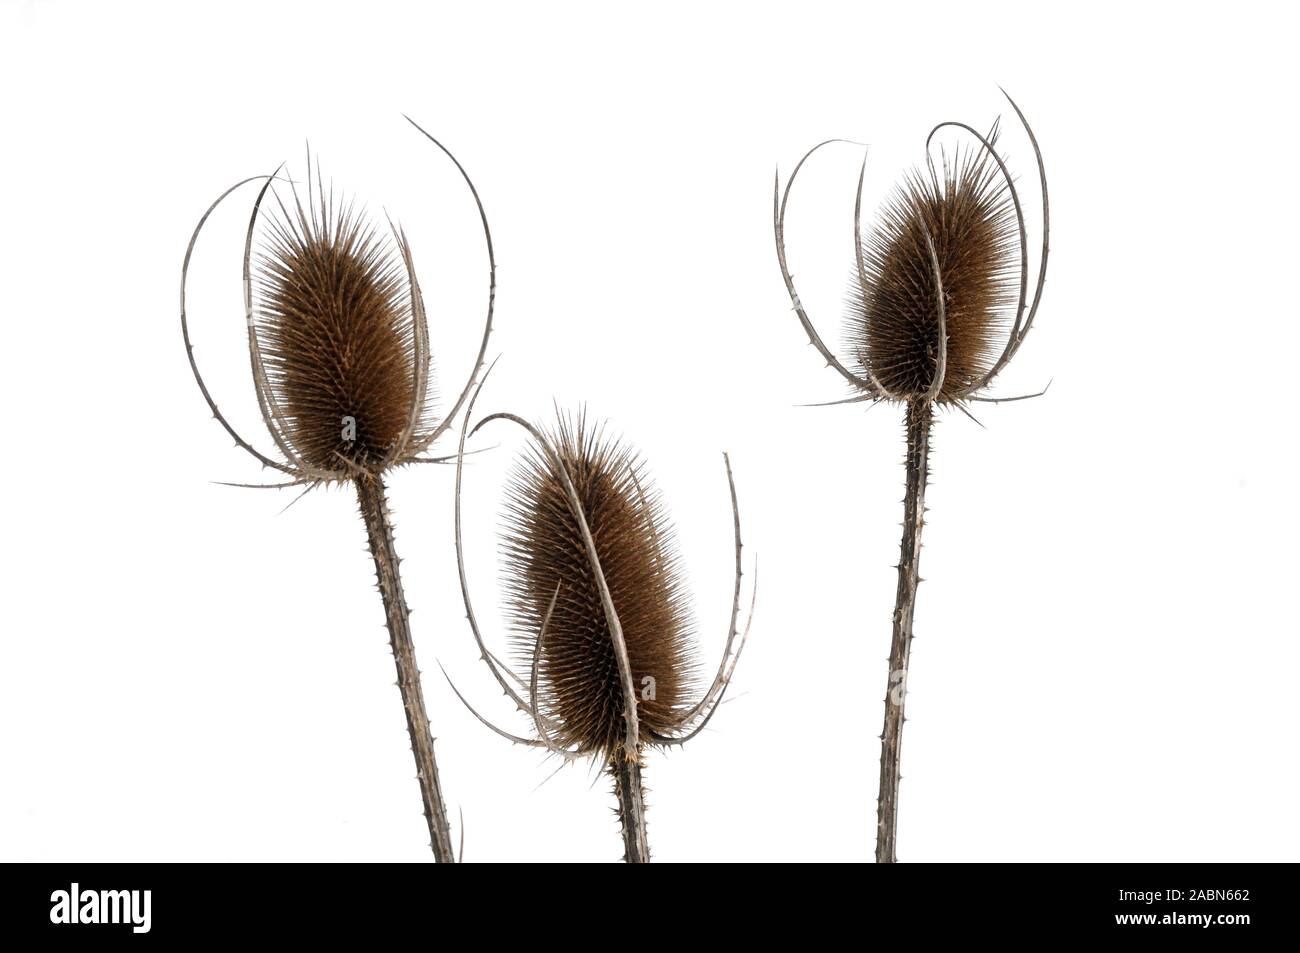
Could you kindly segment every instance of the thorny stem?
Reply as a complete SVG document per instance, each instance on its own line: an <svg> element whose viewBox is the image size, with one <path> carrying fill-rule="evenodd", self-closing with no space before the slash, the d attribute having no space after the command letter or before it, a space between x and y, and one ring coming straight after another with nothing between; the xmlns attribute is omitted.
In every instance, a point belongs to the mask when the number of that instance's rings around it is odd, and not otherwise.
<svg viewBox="0 0 1300 953"><path fill-rule="evenodd" d="M613 755L608 769L615 781L615 793L618 800L618 811L625 848L624 860L628 863L648 863L650 856L646 832L645 805L640 758L630 759L621 745Z"/></svg>
<svg viewBox="0 0 1300 953"><path fill-rule="evenodd" d="M880 769L876 863L895 863L901 744L906 694L906 683L912 637L924 513L924 499L928 476L928 457L933 409L930 400L913 400L907 404L906 419L907 445L905 462L906 480L903 527L887 686Z"/></svg>
<svg viewBox="0 0 1300 953"><path fill-rule="evenodd" d="M437 771L429 719L426 711L409 623L409 611L402 588L391 520L382 478L363 475L356 482L361 513L365 522L380 591L382 595L408 730L417 767L417 773L434 856L438 863L451 863L455 861L447 815Z"/></svg>

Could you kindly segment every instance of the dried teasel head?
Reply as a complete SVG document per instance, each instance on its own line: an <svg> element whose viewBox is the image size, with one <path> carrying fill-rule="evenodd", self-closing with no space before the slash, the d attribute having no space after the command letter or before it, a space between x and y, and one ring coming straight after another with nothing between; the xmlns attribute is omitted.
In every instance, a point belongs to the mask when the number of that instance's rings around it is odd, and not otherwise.
<svg viewBox="0 0 1300 953"><path fill-rule="evenodd" d="M504 542L509 615L515 626L515 654L527 667L538 653L538 688L532 702L553 729L555 743L580 753L600 753L607 759L627 737L620 665L594 567L598 563L615 609L637 698L638 736L643 745L674 732L698 681L697 651L672 530L659 495L650 482L642 461L626 446L579 416L562 416L547 436L553 454L534 447L517 466L508 488ZM560 468L567 472L595 546L597 561L588 557L582 528L570 503ZM555 598L543 640L536 646L538 624Z"/></svg>
<svg viewBox="0 0 1300 953"><path fill-rule="evenodd" d="M684 744L705 728L723 700L750 630L738 631L742 581L739 509L729 459L724 455L732 506L735 543L735 585L727 641L716 674L692 704L687 696L698 692L698 667L682 574L661 499L650 483L641 460L623 443L588 423L584 414L563 416L547 431L513 414L497 413L461 430L455 499L456 550L467 617L482 658L506 695L533 720L537 738L521 737L497 727L472 708L458 689L456 693L478 719L510 741L547 750L568 760L591 755L604 763L613 777L628 862L648 861L641 769L642 749ZM528 675L512 672L486 647L468 591L461 534L461 485L466 437L496 419L522 426L534 440L529 454L518 464L508 488L504 545L507 573L507 613L513 623L515 654ZM466 413L471 419L477 390Z"/></svg>
<svg viewBox="0 0 1300 953"><path fill-rule="evenodd" d="M288 482L254 485L270 488L306 486L303 495L319 485L347 481L357 493L385 616L433 854L440 863L456 861L433 745L432 725L425 707L383 473L397 465L442 461L421 455L456 418L481 369L491 328L495 290L495 260L486 215L470 177L448 150L412 122L455 164L473 195L483 226L489 261L489 295L483 337L474 366L458 399L441 423L434 423L428 332L409 242L398 227L389 240L351 204L335 199L332 185L327 193L318 168L313 189L309 154L305 201L292 181L287 205L275 188L280 173L243 180L218 197L199 220L184 256L181 285L181 326L191 370L212 413L238 445L265 466L282 472ZM266 426L282 458L272 459L240 436L220 412L198 369L185 308L188 271L198 237L211 213L239 187L258 181L263 183L252 209L244 245L243 274L248 343L256 396Z"/></svg>
<svg viewBox="0 0 1300 953"><path fill-rule="evenodd" d="M1016 222L1007 186L984 150L963 149L952 164L945 161L942 173L913 171L895 191L880 213L877 227L860 241L845 336L854 369L862 378L874 377L884 392L902 399L915 399L934 391L939 402L956 399L991 370L1006 330L1005 309L1014 302ZM941 354L940 337L946 334L946 353ZM996 144L996 129L988 141Z"/></svg>
<svg viewBox="0 0 1300 953"><path fill-rule="evenodd" d="M321 184L317 211L316 196L308 195L308 208L295 201L291 212L282 206L268 217L268 239L255 257L253 335L260 390L292 458L314 471L346 477L349 473L382 471L423 447L433 428L431 366L415 278L402 264L411 257L403 236L391 243L350 204L326 198Z"/></svg>
<svg viewBox="0 0 1300 953"><path fill-rule="evenodd" d="M259 179L246 179L218 197L199 222L186 253L182 276L181 309L182 328L194 375L215 416L240 445L262 463L292 478L284 487L376 478L391 467L434 460L420 455L448 428L464 403L483 363L491 328L495 288L495 264L488 222L472 182L452 153L412 122L454 163L472 192L483 224L489 256L489 300L483 336L475 365L455 404L440 421L435 417L431 359L426 317L410 245L403 231L389 222L389 236L352 203L327 192L317 168L314 187L309 158L305 197L291 181L287 201L278 193L279 171L265 178L252 209L244 249L244 284L248 344L257 399L264 422L282 458L262 454L233 430L212 399L195 363L185 306L185 284L195 244L208 217L236 188Z"/></svg>
<svg viewBox="0 0 1300 953"><path fill-rule="evenodd" d="M926 142L926 170L913 172L885 203L877 229L863 241L860 217L866 162L860 172L854 210L855 282L846 331L851 358L846 364L828 349L814 328L798 296L786 261L784 219L794 177L816 147L798 163L782 195L778 176L774 200L774 228L779 265L796 312L811 342L857 393L842 403L894 401L904 406L906 440L904 514L889 656L889 683L881 741L876 853L878 862L895 862L902 737L906 692L893 689L907 678L913 634L932 427L935 406L952 406L969 415L966 402L1025 399L984 397L980 394L1018 350L1032 324L1041 298L1048 254L1049 219L1046 180L1039 146L1020 108L1008 97L1034 148L1042 193L1043 241L1033 302L1028 305L1028 253L1024 215L1015 183L996 147L997 123L987 137L963 123L945 122L933 128ZM935 134L947 127L959 128L979 142L936 171L930 149Z"/></svg>
<svg viewBox="0 0 1300 953"><path fill-rule="evenodd" d="M681 745L704 728L723 699L749 631L738 631L742 576L739 510L729 458L723 454L733 510L735 553L735 583L727 641L717 673L693 704L686 697L699 690L699 669L683 577L662 500L650 482L642 461L627 445L587 422L585 413L561 416L549 431L510 413L496 413L461 431L456 484L456 547L468 620L482 657L501 687L533 720L540 738L528 740L488 725L511 739L573 758L588 754L608 758L619 753L635 758L643 746ZM460 501L465 441L472 433L495 420L510 421L530 433L534 445L517 466L508 485L503 546L507 572L507 613L514 627L514 652L530 677L515 676L485 645L470 598L463 556ZM466 414L472 417L477 391Z"/></svg>
<svg viewBox="0 0 1300 953"><path fill-rule="evenodd" d="M912 171L885 202L875 229L863 237L861 215L865 160L860 174L854 212L855 268L845 332L849 359L843 362L828 349L814 328L798 296L785 258L784 221L791 187L802 163L826 142L812 149L795 169L782 195L779 186L774 201L774 219L779 263L798 316L811 341L857 393L850 401L920 401L961 406L964 402L1016 399L979 396L1020 347L1035 317L1043 288L1048 252L1048 201L1041 152L1023 113L1008 97L1034 148L1042 191L1043 242L1033 303L1028 303L1028 254L1024 216L1019 194L1005 161L997 152L998 125L986 136L964 123L943 122L932 130L926 144L926 167ZM930 148L934 135L948 127L962 129L977 142L935 168Z"/></svg>

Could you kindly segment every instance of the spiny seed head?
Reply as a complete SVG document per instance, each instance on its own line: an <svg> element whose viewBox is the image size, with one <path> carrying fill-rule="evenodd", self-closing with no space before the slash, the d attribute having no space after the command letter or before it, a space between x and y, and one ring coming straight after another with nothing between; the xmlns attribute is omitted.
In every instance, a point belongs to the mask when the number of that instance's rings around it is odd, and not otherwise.
<svg viewBox="0 0 1300 953"><path fill-rule="evenodd" d="M555 465L542 448L534 447L517 466L508 485L503 550L507 567L507 603L514 630L515 649L525 672L531 671L540 625L558 585L560 591L539 649L537 706L550 724L555 742L610 759L625 741L624 692L609 626L583 537ZM575 418L563 414L547 438L576 489L621 626L629 657L642 743L653 743L652 733L670 734L697 682L695 642L671 526L640 459L620 441L607 437L602 426L588 427L584 412Z"/></svg>
<svg viewBox="0 0 1300 953"><path fill-rule="evenodd" d="M378 231L353 204L326 200L322 187L319 197L309 195L306 210L294 192L293 211L279 205L279 214L263 212L267 225L256 259L254 324L266 372L266 397L290 449L308 467L346 479L402 462L405 450L428 431L432 407L429 373L428 350L416 347L417 319L403 248Z"/></svg>
<svg viewBox="0 0 1300 953"><path fill-rule="evenodd" d="M934 168L913 170L884 203L876 228L863 236L859 270L855 264L845 334L855 372L866 379L871 373L891 397L906 400L929 394L939 367L940 315L939 282L947 337L946 372L936 399L945 403L961 397L993 367L1005 342L1019 272L1017 220L1006 181L986 149L961 149L952 164L945 159L941 176Z"/></svg>

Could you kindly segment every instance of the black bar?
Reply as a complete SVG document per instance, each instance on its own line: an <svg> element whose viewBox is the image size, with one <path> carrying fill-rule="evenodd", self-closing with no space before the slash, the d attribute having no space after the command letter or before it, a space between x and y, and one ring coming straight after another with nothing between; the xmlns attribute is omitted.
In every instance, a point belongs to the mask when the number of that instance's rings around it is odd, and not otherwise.
<svg viewBox="0 0 1300 953"><path fill-rule="evenodd" d="M878 939L1123 939L1242 943L1291 937L1295 930L1292 865L1110 864L1076 865L808 865L717 872L685 869L617 873L646 879L631 892L619 880L572 865L552 870L516 870L484 877L473 870L430 865L164 864L6 865L0 904L1 935L44 941L77 937L93 945L183 940L350 939L411 938L411 929L427 929L429 944L469 931L459 943L574 943L607 925L645 931L646 944L731 942L753 932L773 943L788 930L819 944L869 946ZM123 921L116 924L70 923L66 908L74 882L83 910ZM149 892L147 933L143 928L143 891ZM643 907L628 909L629 897L643 897ZM671 904L653 895L671 887Z"/></svg>

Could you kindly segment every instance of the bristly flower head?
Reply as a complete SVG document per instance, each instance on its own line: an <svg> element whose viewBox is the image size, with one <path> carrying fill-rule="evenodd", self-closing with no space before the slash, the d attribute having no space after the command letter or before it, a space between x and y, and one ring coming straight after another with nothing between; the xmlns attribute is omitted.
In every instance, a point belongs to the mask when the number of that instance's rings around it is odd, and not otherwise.
<svg viewBox="0 0 1300 953"><path fill-rule="evenodd" d="M474 713L500 735L571 759L590 754L612 764L617 758L639 763L642 748L683 744L704 728L722 702L749 632L738 628L741 593L741 545L739 511L729 460L724 453L735 533L735 584L728 636L718 671L693 703L686 698L700 686L695 635L671 525L641 460L627 445L587 423L585 412L560 416L555 426L545 430L515 415L497 412L462 428L457 467L456 502L456 549L468 621L481 655L502 690L532 718L538 737L530 740L502 730ZM514 629L514 649L526 675L514 675L486 648L469 596L460 526L462 463L466 438L493 420L509 420L532 435L531 449L517 464L507 488L503 544L507 576L506 610ZM472 418L477 391L465 414Z"/></svg>
<svg viewBox="0 0 1300 953"><path fill-rule="evenodd" d="M391 467L431 460L420 455L448 428L463 404L483 363L491 327L495 285L495 262L486 217L471 180L451 153L420 129L456 166L473 194L483 225L489 257L489 298L484 333L474 368L456 403L440 422L434 418L432 368L426 318L410 246L403 230L392 225L392 238L385 237L352 202L336 199L317 174L313 189L309 158L305 202L292 182L287 205L275 188L280 174L244 180L221 195L201 218L188 247L182 272L181 321L192 370L214 414L239 445L261 462L293 478L283 487L375 478ZM265 178L253 207L244 248L244 289L249 351L256 394L265 425L282 457L273 460L238 435L217 408L195 364L185 308L185 283L195 243L209 215L235 188Z"/></svg>
<svg viewBox="0 0 1300 953"><path fill-rule="evenodd" d="M845 329L853 369L864 378L874 377L885 392L903 399L920 397L933 389L940 371L940 314L946 329L946 367L937 400L955 400L991 369L1007 325L1005 308L1014 302L1013 280L1016 276L1016 221L1008 189L984 150L962 150L953 166L945 162L942 176L914 170L894 192L880 213L878 226L861 240Z"/></svg>
<svg viewBox="0 0 1300 953"><path fill-rule="evenodd" d="M625 739L623 688L613 640L580 526L571 508L559 468L564 467L578 496L619 621L638 698L639 733L642 744L674 731L698 677L697 651L672 530L658 493L651 485L643 464L629 448L604 433L603 427L589 427L584 415L562 417L548 435L556 460L536 447L517 465L508 489L503 547L507 569L508 610L515 627L517 656L530 666L537 638L537 624L558 592L540 648L539 691L533 700L554 728L556 742L581 752L612 753Z"/></svg>
<svg viewBox="0 0 1300 953"><path fill-rule="evenodd" d="M792 184L809 151L773 203L779 263L798 315L812 342L856 391L855 400L921 401L960 405L967 400L990 400L978 395L1014 355L1032 324L1041 296L1047 260L1048 202L1041 153L1023 114L1012 102L1035 150L1042 188L1043 240L1037 287L1026 317L1028 264L1024 217L1018 192L1003 158L996 152L997 124L986 137L963 123L940 123L926 141L926 168L913 170L885 201L875 229L864 237L860 226L865 159L859 179L855 216L855 268L844 335L850 357L843 363L823 344L802 306L786 263L783 220ZM940 172L930 157L930 141L944 127L957 127L972 136L979 145L960 149L951 162L945 157Z"/></svg>
<svg viewBox="0 0 1300 953"><path fill-rule="evenodd" d="M321 186L319 214L309 195L309 211L297 202L293 210L269 215L268 239L258 254L253 317L266 400L292 457L317 471L346 475L358 471L382 471L422 447L432 428L430 359L414 275L402 267L410 252L399 233L396 244L379 235L352 206L326 200Z"/></svg>

